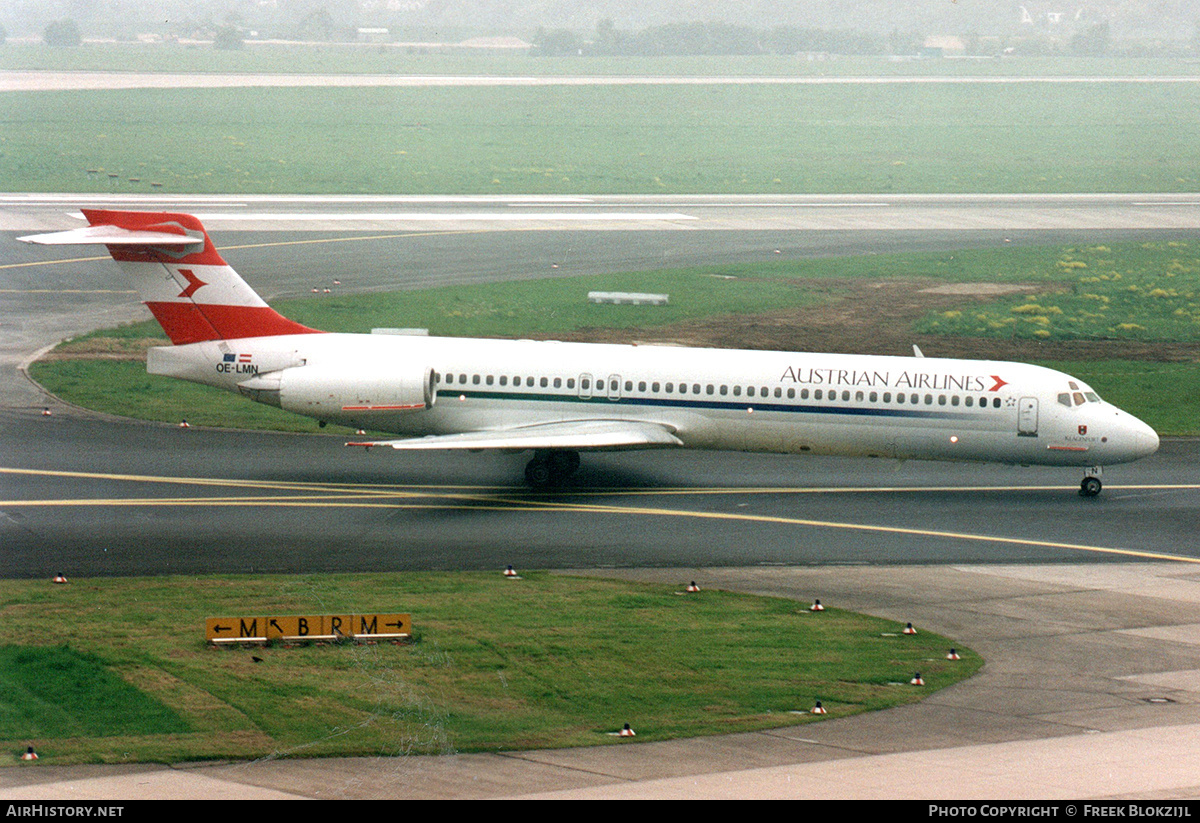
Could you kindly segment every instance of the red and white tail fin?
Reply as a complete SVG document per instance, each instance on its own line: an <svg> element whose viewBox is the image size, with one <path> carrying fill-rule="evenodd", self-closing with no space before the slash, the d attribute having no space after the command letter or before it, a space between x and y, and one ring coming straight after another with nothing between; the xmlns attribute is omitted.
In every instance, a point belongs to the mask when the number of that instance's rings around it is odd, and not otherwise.
<svg viewBox="0 0 1200 823"><path fill-rule="evenodd" d="M88 228L19 238L23 241L48 244L103 244L126 273L132 278L143 300L174 344L178 345L205 341L309 333L318 331L291 321L271 309L222 258L198 219L186 214L136 212L85 209L81 211L90 224Z"/></svg>

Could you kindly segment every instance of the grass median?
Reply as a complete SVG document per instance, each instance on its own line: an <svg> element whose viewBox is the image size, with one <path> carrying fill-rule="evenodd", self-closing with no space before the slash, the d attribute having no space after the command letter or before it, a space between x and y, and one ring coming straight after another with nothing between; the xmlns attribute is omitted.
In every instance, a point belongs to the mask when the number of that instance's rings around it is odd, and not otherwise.
<svg viewBox="0 0 1200 823"><path fill-rule="evenodd" d="M804 602L713 591L685 594L684 585L652 585L533 572L511 581L498 572L75 580L61 586L44 581L0 581L0 742L15 755L34 745L44 763L175 761L274 756L391 756L620 743L613 733L629 722L641 741L716 734L813 722L815 700L834 718L910 703L977 672L983 660L959 647L960 661L946 659L953 641L927 632L905 636L901 624L830 608L813 614ZM411 612L414 643L308 645L213 649L204 643L204 619L211 616L372 612ZM926 685L909 684L918 671Z"/></svg>

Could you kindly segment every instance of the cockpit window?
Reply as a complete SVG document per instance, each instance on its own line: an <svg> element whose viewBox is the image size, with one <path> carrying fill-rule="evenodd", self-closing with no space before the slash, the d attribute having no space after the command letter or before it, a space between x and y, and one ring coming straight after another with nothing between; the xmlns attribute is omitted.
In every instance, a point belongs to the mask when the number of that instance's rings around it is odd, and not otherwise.
<svg viewBox="0 0 1200 823"><path fill-rule="evenodd" d="M1057 395L1057 402L1069 408L1075 406L1079 406L1089 402L1101 402L1101 398L1095 392L1088 390L1084 391L1080 391L1078 385L1075 381L1067 381L1073 391L1061 393Z"/></svg>

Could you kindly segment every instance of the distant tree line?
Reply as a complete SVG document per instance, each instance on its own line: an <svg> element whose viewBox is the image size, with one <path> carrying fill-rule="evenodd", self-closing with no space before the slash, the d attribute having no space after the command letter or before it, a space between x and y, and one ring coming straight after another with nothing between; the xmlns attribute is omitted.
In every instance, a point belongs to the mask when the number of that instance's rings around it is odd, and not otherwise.
<svg viewBox="0 0 1200 823"><path fill-rule="evenodd" d="M45 27L43 37L46 44L53 47L76 47L82 44L81 34L77 23L72 19L64 19L51 22Z"/></svg>
<svg viewBox="0 0 1200 823"><path fill-rule="evenodd" d="M791 26L760 30L736 24L719 22L666 24L635 32L618 30L609 19L599 23L594 37L589 39L574 31L562 29L547 30L539 28L534 37L534 54L550 56L573 55L626 56L795 54L809 52L848 54L889 54L897 42L909 43L914 39L912 35L883 37L861 31L833 30Z"/></svg>

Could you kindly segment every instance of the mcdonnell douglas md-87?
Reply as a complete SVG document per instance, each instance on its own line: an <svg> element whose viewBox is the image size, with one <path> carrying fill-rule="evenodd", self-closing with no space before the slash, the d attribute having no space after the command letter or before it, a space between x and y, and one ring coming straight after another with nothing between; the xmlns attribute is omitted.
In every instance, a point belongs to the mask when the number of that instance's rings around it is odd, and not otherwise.
<svg viewBox="0 0 1200 823"><path fill-rule="evenodd" d="M1050 369L1021 363L932 358L803 353L321 332L289 320L271 309L222 258L198 219L182 214L84 210L88 228L20 238L42 244L103 244L129 276L173 344L149 350L147 371L222 388L321 421L401 435L401 439L363 440L347 444L409 450L450 449L532 451L525 478L534 486L553 484L574 473L584 451L683 448L1031 464L1085 468L1079 493L1091 497L1101 491L1100 466L1135 460L1156 452L1160 439L1146 423L1104 401L1080 379Z"/></svg>

